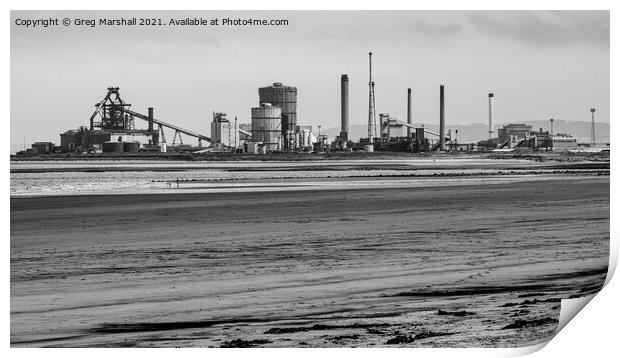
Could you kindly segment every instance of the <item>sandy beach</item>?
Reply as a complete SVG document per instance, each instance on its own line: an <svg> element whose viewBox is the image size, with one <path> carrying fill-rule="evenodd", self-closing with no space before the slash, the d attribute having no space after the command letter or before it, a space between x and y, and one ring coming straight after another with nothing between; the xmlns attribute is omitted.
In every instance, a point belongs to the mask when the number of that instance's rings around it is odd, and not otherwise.
<svg viewBox="0 0 620 358"><path fill-rule="evenodd" d="M609 176L562 176L533 181L519 179L462 184L455 178L442 178L442 186L372 185L372 179L362 188L327 187L319 190L216 192L168 191L164 194L11 197L11 345L42 347L138 347L161 346L204 347L331 347L406 346L410 347L525 346L550 339L557 324L561 298L581 296L598 291L603 284L607 270L609 243Z"/></svg>
<svg viewBox="0 0 620 358"><path fill-rule="evenodd" d="M518 6L489 10L440 4L432 11L423 6L361 10L344 6L305 6L305 10L274 5L193 10L173 1L171 9L117 9L79 10L64 6L10 10L8 124L5 139L9 159L10 237L10 348L215 348L198 352L220 354L224 348L402 348L490 348L502 348L500 355L536 351L552 340L586 303L602 290L615 261L610 262L610 169L613 134L611 120L610 9L596 8L529 10ZM578 336L571 347L601 341L602 326L594 316L591 337ZM612 310L593 301L594 305L610 317Z"/></svg>

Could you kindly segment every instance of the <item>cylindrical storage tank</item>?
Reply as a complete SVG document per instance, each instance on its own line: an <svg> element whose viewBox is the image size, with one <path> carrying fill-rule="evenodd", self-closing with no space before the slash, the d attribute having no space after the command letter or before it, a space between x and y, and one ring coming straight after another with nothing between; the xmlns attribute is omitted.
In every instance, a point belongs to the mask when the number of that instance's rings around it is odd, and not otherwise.
<svg viewBox="0 0 620 358"><path fill-rule="evenodd" d="M311 146L310 133L310 131L308 130L303 130L302 133L302 146L305 147Z"/></svg>
<svg viewBox="0 0 620 358"><path fill-rule="evenodd" d="M265 146L265 150L270 151L281 149L279 147L281 132L281 108L264 103L259 107L255 107L251 109L252 125L252 142L262 142Z"/></svg>
<svg viewBox="0 0 620 358"><path fill-rule="evenodd" d="M140 145L139 142L131 141L133 142L122 142L123 144L123 152L131 153L136 152L140 151L139 150Z"/></svg>
<svg viewBox="0 0 620 358"><path fill-rule="evenodd" d="M123 142L113 141L110 141L102 143L102 152L105 153L123 153Z"/></svg>
<svg viewBox="0 0 620 358"><path fill-rule="evenodd" d="M370 144L366 144L368 145L364 145L364 151L367 152L374 152L374 145Z"/></svg>
<svg viewBox="0 0 620 358"><path fill-rule="evenodd" d="M271 85L273 86L259 88L259 103L269 103L273 106L277 106L281 108L281 114L288 116L288 130L295 130L297 123L297 113L296 109L297 99L297 87L286 86L278 82Z"/></svg>

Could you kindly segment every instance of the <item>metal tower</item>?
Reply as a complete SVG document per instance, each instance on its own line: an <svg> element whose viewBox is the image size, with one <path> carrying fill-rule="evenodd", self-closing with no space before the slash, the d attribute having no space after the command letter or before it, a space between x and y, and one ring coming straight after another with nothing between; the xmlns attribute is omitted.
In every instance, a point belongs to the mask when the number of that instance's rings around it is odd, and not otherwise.
<svg viewBox="0 0 620 358"><path fill-rule="evenodd" d="M370 143L374 142L373 141L373 133L376 138L376 123L375 108L374 87L374 83L372 80L372 52L369 52L369 100L368 121L368 138Z"/></svg>
<svg viewBox="0 0 620 358"><path fill-rule="evenodd" d="M591 125L591 145L594 146L595 144L595 122L594 118L595 108L591 108L590 110L592 118Z"/></svg>

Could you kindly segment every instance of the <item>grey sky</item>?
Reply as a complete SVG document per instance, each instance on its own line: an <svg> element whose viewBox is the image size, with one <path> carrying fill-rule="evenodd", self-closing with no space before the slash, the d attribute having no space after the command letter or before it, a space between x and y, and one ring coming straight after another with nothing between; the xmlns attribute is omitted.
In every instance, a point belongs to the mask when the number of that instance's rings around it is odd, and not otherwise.
<svg viewBox="0 0 620 358"><path fill-rule="evenodd" d="M156 118L208 134L212 111L224 111L244 122L250 122L250 108L258 104L257 87L277 82L298 87L298 123L328 128L339 126L340 103L339 82L341 73L350 75L350 124L362 124L367 122L368 52L372 50L377 112L404 118L406 109L406 87L413 88L414 122L438 122L438 96L440 83L446 86L446 124L486 123L487 119L486 93L496 93L496 123L555 118L571 120L589 120L589 108L597 107L597 121L609 122L609 13L605 11L572 11L550 12L501 11L466 12L462 11L329 11L273 11L127 12L13 11L11 17L11 143L21 143L25 132L28 141L45 140L59 141L58 133L86 124L96 102L104 96L108 85L120 86L122 97L136 110L144 113L149 105L155 107ZM39 18L51 16L60 18L159 17L163 19L191 17L272 18L289 20L289 26L257 28L239 27L65 27L30 29L14 25L17 18Z"/></svg>

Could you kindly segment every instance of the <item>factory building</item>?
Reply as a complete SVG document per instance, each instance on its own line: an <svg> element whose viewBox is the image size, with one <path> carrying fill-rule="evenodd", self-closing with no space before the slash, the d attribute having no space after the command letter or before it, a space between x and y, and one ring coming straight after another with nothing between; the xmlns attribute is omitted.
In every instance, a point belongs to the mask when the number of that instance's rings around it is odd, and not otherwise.
<svg viewBox="0 0 620 358"><path fill-rule="evenodd" d="M96 109L89 120L89 127L82 126L75 130L69 130L60 134L60 147L62 151L117 152L134 152L136 148L151 148L159 145L159 131L153 130L153 108L148 108L148 117L129 110L131 105L122 100L118 91L118 87L109 87L108 92L102 101L95 104ZM134 116L148 120L148 129L136 129L134 120ZM98 114L101 121L94 121ZM129 143L124 146L120 143Z"/></svg>
<svg viewBox="0 0 620 358"><path fill-rule="evenodd" d="M102 130L92 130L92 131L85 127L81 127L76 130L69 130L60 134L61 149L64 151L71 151L80 148L84 148L91 147L100 149L103 143L111 140L111 135L108 131Z"/></svg>
<svg viewBox="0 0 620 358"><path fill-rule="evenodd" d="M48 154L53 152L55 147L54 143L50 142L36 142L31 145L31 147L30 152L36 154Z"/></svg>
<svg viewBox="0 0 620 358"><path fill-rule="evenodd" d="M498 130L498 134L499 142L502 143L510 140L511 136L518 138L524 138L529 135L532 131L532 126L524 124L508 124Z"/></svg>
<svg viewBox="0 0 620 358"><path fill-rule="evenodd" d="M225 150L229 148L236 148L239 144L239 133L238 135L239 128L236 119L232 122L227 119L227 114L222 112L213 112L213 118L211 124L211 130L212 146L219 150Z"/></svg>
<svg viewBox="0 0 620 358"><path fill-rule="evenodd" d="M65 132L60 134L60 142L61 147L67 149L71 148L74 144L75 137L76 133L77 132L73 130L69 130Z"/></svg>
<svg viewBox="0 0 620 358"><path fill-rule="evenodd" d="M138 143L141 148L145 147L152 144L154 141L154 137L158 137L153 133L149 133L148 131L136 130L126 131L119 132L111 131L110 134L111 140L115 140L119 141L126 142Z"/></svg>
<svg viewBox="0 0 620 358"><path fill-rule="evenodd" d="M66 152L111 153L144 152L189 151L200 150L203 142L213 142L211 138L155 118L153 107L148 107L148 115L131 110L131 105L121 99L118 87L108 87L106 96L100 101L95 104L95 109L90 118L88 127L83 126L76 129L68 130L60 134L60 151ZM232 124L225 120L225 113L222 119L214 118L215 123L221 122L219 128L216 124L212 129L218 136L218 144L232 147L251 134L247 132L237 132ZM167 145L164 128L174 131L174 135L171 146ZM183 143L182 135L198 140L198 147ZM135 119L140 119L147 122L147 128L143 129L136 128Z"/></svg>
<svg viewBox="0 0 620 358"><path fill-rule="evenodd" d="M559 134L552 137L552 151L564 151L576 149L578 148L577 139L566 134Z"/></svg>
<svg viewBox="0 0 620 358"><path fill-rule="evenodd" d="M386 113L380 113L381 135L381 139L384 141L389 141L393 138L408 138L408 131L409 127L395 118L390 117L390 115Z"/></svg>
<svg viewBox="0 0 620 358"><path fill-rule="evenodd" d="M456 145L456 137L452 138L449 130L446 134L445 121L445 86L440 84L439 103L439 132L435 132L426 128L422 125L413 125L413 118L412 89L407 87L406 106L406 122L393 118L387 113L379 113L379 128L375 125L374 114L375 116L374 93L375 84L370 76L369 87L368 138L362 138L358 143L344 142L341 138L337 138L335 145L340 149L353 150L362 150L367 152L376 151L405 152L419 152L444 150L447 143L453 150ZM346 117L348 117L348 76L342 75L341 80L341 137L347 132L348 121ZM371 69L371 53L369 53L369 64Z"/></svg>
<svg viewBox="0 0 620 358"><path fill-rule="evenodd" d="M265 146L261 143L257 142L247 142L243 144L243 151L244 153L255 154L266 154Z"/></svg>
<svg viewBox="0 0 620 358"><path fill-rule="evenodd" d="M551 150L558 151L576 149L578 146L577 139L567 134L559 133L555 135L540 128L536 131L532 130L532 126L524 124L508 124L503 127L498 129L498 137L483 141L478 142L478 148L481 150L506 149L515 149L522 148Z"/></svg>
<svg viewBox="0 0 620 358"><path fill-rule="evenodd" d="M103 144L110 141L115 142L119 141L137 143L139 147L146 148L154 143L158 142L158 133L145 130L120 130L116 129L110 130L102 130L100 129L90 130L84 127L81 127L76 130L69 130L60 134L61 148L62 151L72 151L80 148L85 149L89 148L95 151L103 151Z"/></svg>
<svg viewBox="0 0 620 358"><path fill-rule="evenodd" d="M296 125L296 133L298 133L298 143L296 143L296 148L307 149L311 149L313 145L317 140L312 131L312 126Z"/></svg>
<svg viewBox="0 0 620 358"><path fill-rule="evenodd" d="M549 133L540 128L539 131L533 131L532 126L520 123L515 125L511 123L498 129L498 137L489 139L488 141L479 142L478 144L480 149L504 149L527 148L547 148L551 146L550 137Z"/></svg>

